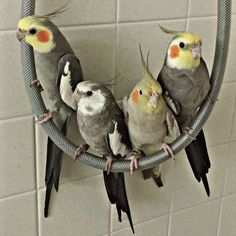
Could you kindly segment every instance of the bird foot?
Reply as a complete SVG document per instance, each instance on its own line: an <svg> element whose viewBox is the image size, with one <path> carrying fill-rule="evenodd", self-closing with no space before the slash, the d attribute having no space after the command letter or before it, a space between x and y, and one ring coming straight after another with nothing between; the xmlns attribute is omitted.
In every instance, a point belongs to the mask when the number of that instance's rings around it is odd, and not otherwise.
<svg viewBox="0 0 236 236"><path fill-rule="evenodd" d="M131 175L133 174L134 170L138 169L138 157L139 157L137 152L134 151L130 154L132 155L128 158L130 161L130 169Z"/></svg>
<svg viewBox="0 0 236 236"><path fill-rule="evenodd" d="M190 127L185 126L181 127L182 131L182 133L183 133L189 138L193 141L197 139L196 138L189 134L189 131L192 129Z"/></svg>
<svg viewBox="0 0 236 236"><path fill-rule="evenodd" d="M51 111L47 111L49 112L42 114L36 122L37 124L41 124L45 123L49 120L53 118L53 113Z"/></svg>
<svg viewBox="0 0 236 236"><path fill-rule="evenodd" d="M164 150L166 154L171 156L173 159L174 160L175 160L174 155L174 153L170 146L166 143L163 143L161 147L161 150Z"/></svg>
<svg viewBox="0 0 236 236"><path fill-rule="evenodd" d="M83 153L87 153L85 152L89 149L89 145L87 144L81 144L77 149L73 158L74 162L77 158L78 157Z"/></svg>
<svg viewBox="0 0 236 236"><path fill-rule="evenodd" d="M30 87L35 86L37 86L40 92L41 92L45 89L43 89L41 84L39 80L38 79L34 79L36 80L31 81Z"/></svg>
<svg viewBox="0 0 236 236"><path fill-rule="evenodd" d="M107 161L106 162L105 170L107 171L107 174L109 174L112 168L112 164L114 160L115 160L117 159L113 156L111 155L107 155L109 156L106 156Z"/></svg>

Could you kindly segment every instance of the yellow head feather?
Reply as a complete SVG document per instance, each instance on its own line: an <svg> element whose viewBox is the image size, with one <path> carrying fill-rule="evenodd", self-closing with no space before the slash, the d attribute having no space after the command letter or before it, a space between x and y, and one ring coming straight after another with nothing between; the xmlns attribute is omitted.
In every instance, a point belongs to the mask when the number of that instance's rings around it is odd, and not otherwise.
<svg viewBox="0 0 236 236"><path fill-rule="evenodd" d="M45 18L40 18L33 16L29 16L20 20L18 24L18 30L24 34L24 40L29 44L37 51L41 53L46 53L50 52L55 48L55 44L53 40L53 34L51 30L47 27L47 19ZM32 34L30 30L34 30L37 32L33 34Z"/></svg>
<svg viewBox="0 0 236 236"><path fill-rule="evenodd" d="M190 32L175 31L169 30L161 26L160 27L163 32L174 35L174 36L169 46L167 54L167 63L170 67L178 69L193 69L200 65L202 39L201 41L200 36Z"/></svg>
<svg viewBox="0 0 236 236"><path fill-rule="evenodd" d="M162 89L160 85L154 78L149 69L148 64L148 60L149 54L148 52L147 59L147 66L145 63L142 52L141 46L139 44L141 59L144 71L144 78L136 85L131 93L130 99L137 109L140 109L141 112L148 113L159 113L162 111L164 104L164 99L162 96ZM153 105L150 98L154 95L158 95L157 100L156 106L153 106Z"/></svg>
<svg viewBox="0 0 236 236"><path fill-rule="evenodd" d="M51 23L51 18L55 17L64 12L68 9L64 8L66 7L67 3L65 5L54 11L48 14L44 15L36 15L28 16L22 19L18 22L18 34L24 34L24 40L29 44L37 51L41 53L47 53L52 51L55 46L55 44L53 40L53 34L52 30L50 26L55 28L55 25ZM31 30L33 30L34 33L31 33Z"/></svg>

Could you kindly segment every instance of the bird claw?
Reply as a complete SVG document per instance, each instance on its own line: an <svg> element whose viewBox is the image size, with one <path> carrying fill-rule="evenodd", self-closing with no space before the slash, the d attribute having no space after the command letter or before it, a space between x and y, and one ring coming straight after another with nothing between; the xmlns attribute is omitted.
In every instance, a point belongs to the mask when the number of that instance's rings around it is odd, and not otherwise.
<svg viewBox="0 0 236 236"><path fill-rule="evenodd" d="M89 149L89 145L87 144L81 144L77 149L73 158L74 162L77 158L78 157L83 153L87 153L85 152Z"/></svg>
<svg viewBox="0 0 236 236"><path fill-rule="evenodd" d="M193 141L196 140L196 137L193 136L189 134L189 131L192 129L190 127L184 126L182 127L181 128L183 134L184 134Z"/></svg>
<svg viewBox="0 0 236 236"><path fill-rule="evenodd" d="M166 154L171 156L173 159L174 160L175 160L174 155L174 153L170 146L166 143L163 143L161 147L161 150L164 150Z"/></svg>
<svg viewBox="0 0 236 236"><path fill-rule="evenodd" d="M53 113L50 111L48 111L48 112L41 115L37 121L36 119L36 123L38 124L42 124L45 123L49 120L53 118Z"/></svg>
<svg viewBox="0 0 236 236"><path fill-rule="evenodd" d="M43 89L41 84L39 80L37 79L36 79L32 81L31 80L30 87L37 86L40 92L41 92L45 89Z"/></svg>
<svg viewBox="0 0 236 236"><path fill-rule="evenodd" d="M108 176L112 168L112 164L114 160L115 160L117 159L113 156L111 155L107 155L109 156L106 156L106 160L107 159L105 167L105 171L107 171Z"/></svg>
<svg viewBox="0 0 236 236"><path fill-rule="evenodd" d="M130 158L129 156L130 164L130 168L131 176L133 174L134 170L138 169L138 156L137 152L132 152Z"/></svg>

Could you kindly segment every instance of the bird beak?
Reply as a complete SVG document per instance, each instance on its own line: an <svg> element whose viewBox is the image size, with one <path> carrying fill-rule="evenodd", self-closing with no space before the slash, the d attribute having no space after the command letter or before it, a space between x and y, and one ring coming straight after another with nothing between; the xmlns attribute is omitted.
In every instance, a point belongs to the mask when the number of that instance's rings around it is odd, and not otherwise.
<svg viewBox="0 0 236 236"><path fill-rule="evenodd" d="M16 36L19 41L21 41L25 38L26 32L26 31L19 29L18 29L16 33Z"/></svg>
<svg viewBox="0 0 236 236"><path fill-rule="evenodd" d="M155 93L151 95L149 99L150 102L154 108L156 108L158 100L159 94Z"/></svg>
<svg viewBox="0 0 236 236"><path fill-rule="evenodd" d="M201 47L198 43L198 45L192 48L192 55L194 59L199 58L201 58L202 50L201 52Z"/></svg>

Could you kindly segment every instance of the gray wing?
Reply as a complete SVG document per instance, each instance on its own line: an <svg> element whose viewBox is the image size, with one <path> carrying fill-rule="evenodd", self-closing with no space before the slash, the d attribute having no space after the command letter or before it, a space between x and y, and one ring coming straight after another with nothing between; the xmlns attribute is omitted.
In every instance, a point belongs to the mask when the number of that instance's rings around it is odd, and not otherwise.
<svg viewBox="0 0 236 236"><path fill-rule="evenodd" d="M122 155L120 156L124 157L128 154L131 149L131 142L129 137L128 130L127 126L126 126L123 112L119 109L117 103L115 109L112 109L111 120L112 118L112 126L110 131L108 135L109 145L114 155Z"/></svg>
<svg viewBox="0 0 236 236"><path fill-rule="evenodd" d="M62 99L68 106L75 110L76 110L76 104L72 99L72 95L75 89L77 84L82 81L83 81L83 75L82 70L79 59L74 55L72 54L66 54L59 60L57 74L56 79L56 83Z"/></svg>
<svg viewBox="0 0 236 236"><path fill-rule="evenodd" d="M164 91L164 95L170 98L173 102L176 108L178 118L180 122L190 120L195 114L198 108L206 97L210 87L209 80L209 76L207 68L205 63L202 58L200 66L193 71L189 70L179 70L170 68L164 65L157 79L161 85ZM167 99L166 101L172 110L176 115L176 113L170 105Z"/></svg>
<svg viewBox="0 0 236 236"><path fill-rule="evenodd" d="M180 113L181 107L180 103L173 98L171 93L170 93L168 84L169 80L169 77L167 73L166 72L166 66L164 65L157 78L157 80L160 84L162 88L163 92L163 95L168 106L176 116L177 115Z"/></svg>

